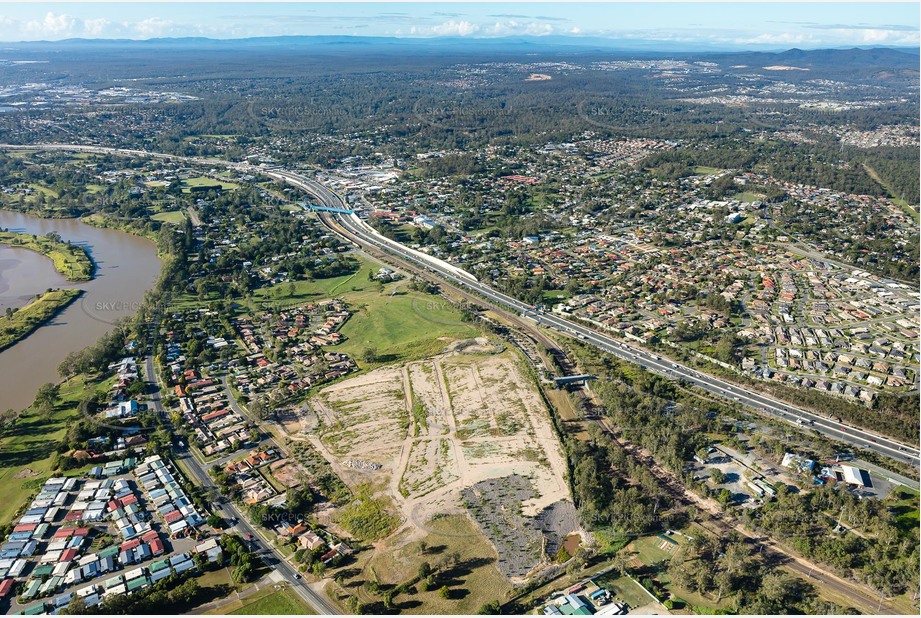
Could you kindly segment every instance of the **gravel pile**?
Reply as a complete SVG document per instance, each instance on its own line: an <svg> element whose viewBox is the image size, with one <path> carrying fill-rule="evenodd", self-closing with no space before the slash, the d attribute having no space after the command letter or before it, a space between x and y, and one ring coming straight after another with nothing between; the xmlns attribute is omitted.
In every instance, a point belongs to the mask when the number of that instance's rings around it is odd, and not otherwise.
<svg viewBox="0 0 921 618"><path fill-rule="evenodd" d="M496 549L499 557L497 567L508 579L525 577L537 567L555 556L567 535L584 529L572 501L562 500L546 508L536 517L525 517L521 511L521 504L538 496L527 477L515 474L505 477L482 481L462 491L463 503L472 517Z"/></svg>
<svg viewBox="0 0 921 618"><path fill-rule="evenodd" d="M546 538L546 554L551 557L555 556L568 535L583 529L582 523L574 504L568 500L561 500L546 508L537 515L535 522L537 526Z"/></svg>
<svg viewBox="0 0 921 618"><path fill-rule="evenodd" d="M521 503L536 496L530 481L524 477L516 474L510 476L482 481L462 491L463 502L473 518L496 549L499 557L497 567L508 578L522 578L544 560L544 538L535 525L533 519L522 515Z"/></svg>
<svg viewBox="0 0 921 618"><path fill-rule="evenodd" d="M353 469L367 471L376 471L381 469L382 465L374 462L370 462L362 460L349 459L343 462L343 466Z"/></svg>

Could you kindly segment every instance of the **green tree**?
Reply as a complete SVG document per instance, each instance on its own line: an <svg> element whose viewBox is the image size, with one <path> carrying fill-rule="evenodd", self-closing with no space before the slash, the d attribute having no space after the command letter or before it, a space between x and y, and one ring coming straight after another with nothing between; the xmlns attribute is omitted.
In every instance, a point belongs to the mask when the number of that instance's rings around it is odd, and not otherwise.
<svg viewBox="0 0 921 618"><path fill-rule="evenodd" d="M360 354L362 361L368 364L372 364L378 361L379 357L378 356L377 348L373 346L370 346L363 349Z"/></svg>
<svg viewBox="0 0 921 618"><path fill-rule="evenodd" d="M189 578L171 591L170 595L174 602L184 607L191 607L202 590L196 578Z"/></svg>
<svg viewBox="0 0 921 618"><path fill-rule="evenodd" d="M33 405L37 412L43 416L50 416L58 399L60 389L59 385L51 383L44 383L38 390Z"/></svg>
<svg viewBox="0 0 921 618"><path fill-rule="evenodd" d="M81 597L75 594L62 613L69 615L84 615L88 613L87 610L88 609L83 597Z"/></svg>
<svg viewBox="0 0 921 618"><path fill-rule="evenodd" d="M501 606L500 601L496 600L489 603L482 605L476 614L483 615L497 615L501 614Z"/></svg>
<svg viewBox="0 0 921 618"><path fill-rule="evenodd" d="M430 564L424 561L420 565L418 571L418 579L423 580L429 576L433 572Z"/></svg>
<svg viewBox="0 0 921 618"><path fill-rule="evenodd" d="M220 516L215 513L211 513L206 520L206 523L210 526L216 529L221 530L225 527L226 523L224 519Z"/></svg>

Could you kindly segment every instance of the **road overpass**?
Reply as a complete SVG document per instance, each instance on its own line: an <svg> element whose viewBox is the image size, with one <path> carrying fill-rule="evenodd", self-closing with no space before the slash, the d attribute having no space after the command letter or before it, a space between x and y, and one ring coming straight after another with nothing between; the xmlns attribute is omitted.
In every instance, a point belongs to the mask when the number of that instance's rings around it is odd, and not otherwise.
<svg viewBox="0 0 921 618"><path fill-rule="evenodd" d="M708 375L679 363L666 359L640 348L634 347L582 325L540 310L495 290L478 281L472 281L438 265L420 259L407 248L394 241L367 233L363 226L354 224L354 216L334 216L337 223L359 241L423 268L458 286L463 287L496 304L532 318L539 324L583 341L617 357L637 364L652 372L684 381L714 394L799 426L813 430L830 438L862 448L908 463L917 468L919 464L918 446L911 446L882 435L843 423L744 388L722 379Z"/></svg>
<svg viewBox="0 0 921 618"><path fill-rule="evenodd" d="M330 216L357 241L384 251L398 259L412 263L493 303L534 319L538 324L579 339L617 357L632 362L661 375L684 380L709 392L804 428L808 428L835 440L853 445L919 467L918 445L909 445L887 437L831 419L668 360L640 348L631 346L582 325L542 311L458 273L458 267L422 254L378 234L369 233L367 226L354 215L321 214L321 219ZM322 205L329 208L347 209L339 196L319 182L283 168L255 168L246 163L234 163L211 158L193 158L129 149L110 148L101 146L60 144L16 145L0 144L0 149L33 150L63 150L132 156L142 156L183 161L196 164L228 167L232 169L254 171L288 183L310 194Z"/></svg>

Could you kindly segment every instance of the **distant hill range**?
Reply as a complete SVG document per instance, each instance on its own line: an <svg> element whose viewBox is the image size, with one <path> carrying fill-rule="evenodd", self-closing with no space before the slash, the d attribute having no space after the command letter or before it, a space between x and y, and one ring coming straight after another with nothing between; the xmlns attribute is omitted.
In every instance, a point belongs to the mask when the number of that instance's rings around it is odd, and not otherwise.
<svg viewBox="0 0 921 618"><path fill-rule="evenodd" d="M731 50L704 43L680 43L663 41L551 35L486 38L454 37L414 38L346 36L288 36L233 39L214 39L199 37L175 38L158 38L143 40L117 39L69 39L57 41L2 43L2 50L33 51L58 51L70 49L140 50L163 49L266 51L271 49L308 50L327 52L340 52L346 51L402 54L409 50L426 50L477 55L488 52L520 53L551 52L591 53L602 52L645 57L667 55L736 55L740 63L748 58L751 63L805 63L815 66L848 63L865 66L894 65L917 68L921 48L859 47L844 49L745 51Z"/></svg>

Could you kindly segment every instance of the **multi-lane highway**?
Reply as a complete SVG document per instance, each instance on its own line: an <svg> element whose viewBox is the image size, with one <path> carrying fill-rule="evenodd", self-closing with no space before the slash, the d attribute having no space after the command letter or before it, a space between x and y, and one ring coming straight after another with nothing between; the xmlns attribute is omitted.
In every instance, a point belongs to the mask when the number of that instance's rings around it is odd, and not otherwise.
<svg viewBox="0 0 921 618"><path fill-rule="evenodd" d="M471 277L458 273L456 268L444 267L439 260L430 260L392 240L385 238L371 229L355 215L324 213L321 218L326 220L335 219L337 226L330 226L333 231L340 232L338 226L347 231L353 241L373 247L427 270L458 286L463 287L492 302L531 318L541 325L582 340L606 352L637 364L648 370L692 384L717 395L843 442L918 466L919 462L918 449L881 435L845 424L749 390L630 345L554 314L535 310L529 305L495 290ZM286 172L278 176L310 193L323 204L332 207L342 207L342 201L325 187L316 182L294 173Z"/></svg>
<svg viewBox="0 0 921 618"><path fill-rule="evenodd" d="M536 311L533 307L499 292L473 279L458 273L459 269L446 267L442 261L433 260L378 234L353 215L325 214L320 218L328 222L334 219L338 225L330 228L337 233L346 230L353 241L382 250L397 258L424 268L433 274L475 293L485 299L532 318L545 327L576 337L607 352L638 364L651 371L686 381L712 393L838 440L919 467L919 445L908 445L863 429L842 423L694 370L678 363L663 359L643 349L631 346L579 324L550 313ZM109 148L98 146L58 144L26 145L0 145L0 149L68 150L134 156L143 156L186 161L202 165L222 166L240 170L254 170L247 164L234 163L211 158L191 158L137 150ZM335 208L343 208L343 200L326 186L301 174L280 168L266 168L259 172L297 187L313 196L320 204Z"/></svg>

